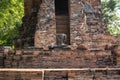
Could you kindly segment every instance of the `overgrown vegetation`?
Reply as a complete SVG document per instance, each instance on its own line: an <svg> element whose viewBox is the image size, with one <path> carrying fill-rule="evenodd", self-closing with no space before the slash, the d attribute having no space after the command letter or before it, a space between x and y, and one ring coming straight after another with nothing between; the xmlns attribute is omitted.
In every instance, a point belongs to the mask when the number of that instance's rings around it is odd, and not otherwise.
<svg viewBox="0 0 120 80"><path fill-rule="evenodd" d="M19 33L18 30L18 29L21 25L21 19L23 15L24 12L23 9L24 11L23 6L23 0L0 0L0 45L12 45L12 42L13 38L17 37Z"/></svg>
<svg viewBox="0 0 120 80"><path fill-rule="evenodd" d="M104 20L107 25L107 27L110 33L111 34L115 36L120 36L120 15L116 14L116 10L117 12L120 8L120 0L103 0L102 3L102 11L104 16Z"/></svg>

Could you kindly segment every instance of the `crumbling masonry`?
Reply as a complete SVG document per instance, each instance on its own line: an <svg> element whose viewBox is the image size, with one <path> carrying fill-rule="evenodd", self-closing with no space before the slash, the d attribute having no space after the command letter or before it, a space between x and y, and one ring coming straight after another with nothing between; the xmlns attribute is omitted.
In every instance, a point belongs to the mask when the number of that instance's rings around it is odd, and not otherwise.
<svg viewBox="0 0 120 80"><path fill-rule="evenodd" d="M1 54L1 62L0 66L4 68L11 68L26 69L28 68L41 69L41 71L32 71L28 73L27 71L20 71L4 72L0 72L0 80L84 80L120 80L120 45L119 47L120 42L120 38L111 36L107 30L105 23L104 25L103 17L101 11L101 1L99 0L24 0L25 14L23 18L23 22L22 26L20 30L20 38L15 41L16 45L16 50L14 51L7 51L9 52L4 51L4 54ZM43 70L44 68L44 72L43 74ZM27 76L23 75L26 74ZM51 70L46 70L49 69Z"/></svg>

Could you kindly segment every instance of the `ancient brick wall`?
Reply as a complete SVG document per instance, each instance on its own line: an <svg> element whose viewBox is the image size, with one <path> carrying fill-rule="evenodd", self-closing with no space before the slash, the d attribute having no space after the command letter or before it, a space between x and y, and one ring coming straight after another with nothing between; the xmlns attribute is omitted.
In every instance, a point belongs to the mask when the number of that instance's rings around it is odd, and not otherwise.
<svg viewBox="0 0 120 80"><path fill-rule="evenodd" d="M120 71L114 70L92 70L94 71L88 70L73 70L59 71L55 70L57 71L44 71L44 73L41 72L43 71L32 71L34 72L27 71L29 72L23 71L12 71L6 72L8 71L1 72L0 70L0 80L119 80L120 78Z"/></svg>
<svg viewBox="0 0 120 80"><path fill-rule="evenodd" d="M25 16L30 17L31 16L33 12L38 11L40 3L41 3L41 0L29 0L31 1L27 0L24 0L24 10Z"/></svg>
<svg viewBox="0 0 120 80"><path fill-rule="evenodd" d="M7 54L5 59L4 60L4 67L7 68L92 68L103 67L101 68L110 67L119 67L119 61L118 64L116 58L119 59L119 55L118 57L113 55L112 51L108 50L104 51L100 50L96 51L90 51L82 50L84 51L78 50L73 50L75 51L67 50L58 50L44 51L40 50L42 51L37 51L31 50L27 49L29 50L19 50L14 53L11 53Z"/></svg>
<svg viewBox="0 0 120 80"><path fill-rule="evenodd" d="M29 70L36 69L48 69L52 68L52 69L48 71L46 70L43 74L42 70L38 71L19 71L21 72L17 71L18 72L12 71L12 72L8 70L7 72L1 72L0 70L0 80L52 80L84 80L119 80L120 78L120 72L119 68L120 66L119 59L120 59L119 55L120 51L120 47L118 46L114 46L116 47L113 47L109 50L98 50L94 51L84 50L65 50L56 49L49 51L29 49L20 50L14 51L7 53L4 54L6 55L5 57L1 56L3 58L4 64L3 63L2 67L11 69L29 69ZM63 70L54 70L56 69L66 69L66 70L62 71ZM114 69L112 70L108 69L110 68ZM73 70L71 69L79 69L77 70ZM68 70L67 70L68 69L70 69L72 70ZM28 68L33 68L31 69ZM87 71L86 69L87 67ZM52 70L53 68L53 72ZM44 73L44 77L43 76ZM102 69L103 68L105 69Z"/></svg>
<svg viewBox="0 0 120 80"><path fill-rule="evenodd" d="M78 48L82 48L83 47L90 50L104 50L106 45L111 46L113 44L115 44L114 37L109 34L105 25L102 18L101 7L101 1L99 0L78 0L80 1L76 0L70 0L70 27L71 41L71 45L76 45Z"/></svg>
<svg viewBox="0 0 120 80"><path fill-rule="evenodd" d="M19 71L20 72L16 71L3 71L5 72L0 72L0 80L42 80L42 72L41 71L39 72L33 72L31 71L32 72L28 71L30 72L21 71L23 72Z"/></svg>
<svg viewBox="0 0 120 80"><path fill-rule="evenodd" d="M118 67L120 64L120 46L115 46L115 49L112 51L116 53L115 55L117 56L116 59Z"/></svg>
<svg viewBox="0 0 120 80"><path fill-rule="evenodd" d="M3 68L4 66L4 50L2 49L0 49L0 68Z"/></svg>
<svg viewBox="0 0 120 80"><path fill-rule="evenodd" d="M67 20L71 22L68 22L70 27L70 34L67 34L69 38L70 36L70 44L71 48L75 49L76 48L85 48L91 50L104 50L106 45L107 46L116 45L118 41L116 37L114 37L109 34L102 18L101 8L101 4L100 0L79 0L81 1L75 0L68 0L69 10L69 20ZM20 44L15 46L19 46L26 47L30 46L41 47L47 50L50 45L56 45L56 35L57 37L56 28L56 24L55 5L55 1L53 0L42 0L44 1L38 0L30 0L32 1L25 0L25 15L23 18L23 24L20 30L20 39L19 39L16 41ZM100 45L97 45L98 44Z"/></svg>

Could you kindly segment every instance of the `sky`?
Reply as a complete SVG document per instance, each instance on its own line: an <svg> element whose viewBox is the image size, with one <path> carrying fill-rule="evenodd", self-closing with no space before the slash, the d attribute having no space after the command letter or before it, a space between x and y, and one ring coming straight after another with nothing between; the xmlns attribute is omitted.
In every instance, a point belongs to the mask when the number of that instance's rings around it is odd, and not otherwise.
<svg viewBox="0 0 120 80"><path fill-rule="evenodd" d="M116 9L116 13L119 18L120 16L120 9ZM108 0L100 0L103 1L110 1ZM120 6L120 4L117 5Z"/></svg>
<svg viewBox="0 0 120 80"><path fill-rule="evenodd" d="M116 12L117 16L120 17L120 9L117 9Z"/></svg>

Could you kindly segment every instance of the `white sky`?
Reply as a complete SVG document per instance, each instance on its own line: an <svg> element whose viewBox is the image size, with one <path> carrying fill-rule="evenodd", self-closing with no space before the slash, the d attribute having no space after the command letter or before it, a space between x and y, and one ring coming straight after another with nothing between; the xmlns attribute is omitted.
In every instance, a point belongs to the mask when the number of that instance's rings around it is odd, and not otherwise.
<svg viewBox="0 0 120 80"><path fill-rule="evenodd" d="M120 17L120 10L118 8L116 11L117 16Z"/></svg>
<svg viewBox="0 0 120 80"><path fill-rule="evenodd" d="M116 9L116 13L119 18L120 16L120 9ZM108 0L100 0L103 1L110 1ZM119 5L120 5L120 4L119 3Z"/></svg>

